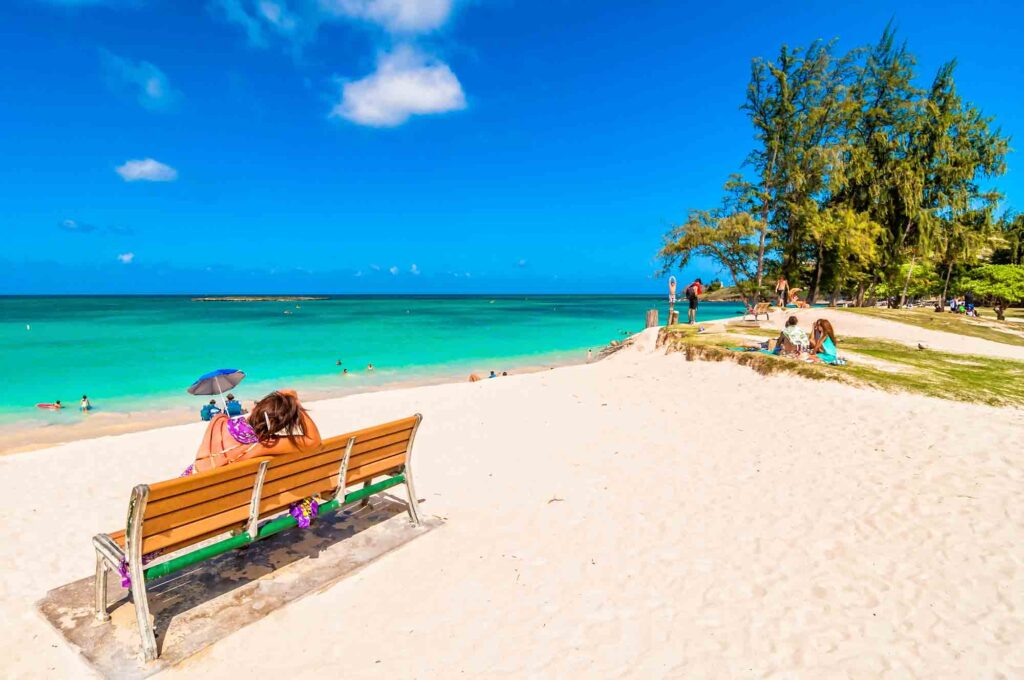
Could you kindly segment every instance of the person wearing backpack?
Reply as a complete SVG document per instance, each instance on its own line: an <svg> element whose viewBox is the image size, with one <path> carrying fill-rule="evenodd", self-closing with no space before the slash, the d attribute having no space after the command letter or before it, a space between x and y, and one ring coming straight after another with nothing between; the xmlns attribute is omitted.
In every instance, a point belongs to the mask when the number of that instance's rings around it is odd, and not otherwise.
<svg viewBox="0 0 1024 680"><path fill-rule="evenodd" d="M696 323L696 314L699 302L699 297L704 291L701 278L697 278L685 289L684 293L689 303L688 322L691 326Z"/></svg>

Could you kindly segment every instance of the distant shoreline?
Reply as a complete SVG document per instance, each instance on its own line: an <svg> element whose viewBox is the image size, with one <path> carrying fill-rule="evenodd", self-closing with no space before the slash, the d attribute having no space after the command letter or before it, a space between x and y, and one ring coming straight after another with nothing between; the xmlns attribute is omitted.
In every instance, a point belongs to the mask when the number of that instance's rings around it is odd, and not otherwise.
<svg viewBox="0 0 1024 680"><path fill-rule="evenodd" d="M326 300L330 298L323 296L219 296L217 297L193 297L190 301L199 302L285 302Z"/></svg>
<svg viewBox="0 0 1024 680"><path fill-rule="evenodd" d="M73 422L42 424L30 421L17 421L0 424L3 439L0 445L0 457L37 450L74 442L199 422L196 409L191 405L178 407L162 407L129 411L110 411L94 412L85 419ZM297 388L307 408L315 409L318 402L369 393L466 382L469 374L446 373L431 375L427 374L389 380L381 383L329 388L319 385L303 384L301 380L289 387ZM586 363L581 351L571 359L566 352L560 357L552 356L540 363L493 360L489 362L481 361L481 365L498 364L514 375L522 375ZM469 372L486 375L488 371L478 368ZM253 400L246 399L242 402L249 408Z"/></svg>

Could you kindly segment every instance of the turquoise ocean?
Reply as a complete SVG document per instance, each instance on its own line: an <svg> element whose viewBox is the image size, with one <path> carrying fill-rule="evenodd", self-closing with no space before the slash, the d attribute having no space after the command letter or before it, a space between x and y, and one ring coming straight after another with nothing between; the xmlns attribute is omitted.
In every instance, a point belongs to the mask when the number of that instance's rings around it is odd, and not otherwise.
<svg viewBox="0 0 1024 680"><path fill-rule="evenodd" d="M276 388L293 387L326 396L376 388L389 383L464 377L470 372L502 371L583 360L588 347L595 351L642 328L646 309L658 308L663 319L667 312L667 301L648 295L508 295L500 296L331 296L323 301L203 302L187 297L0 297L0 424L72 422L82 417L76 408L82 395L87 393L97 412L119 412L200 407L207 399L186 394L186 389L201 373L220 368L241 368L248 376L233 392L243 400L255 399ZM743 311L738 303L701 303L699 321L730 317ZM36 409L35 403L59 400L71 408L58 412Z"/></svg>

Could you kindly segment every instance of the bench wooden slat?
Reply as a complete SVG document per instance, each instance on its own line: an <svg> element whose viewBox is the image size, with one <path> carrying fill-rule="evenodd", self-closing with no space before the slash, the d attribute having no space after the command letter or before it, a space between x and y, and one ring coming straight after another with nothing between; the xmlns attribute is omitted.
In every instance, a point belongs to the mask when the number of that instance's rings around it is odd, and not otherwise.
<svg viewBox="0 0 1024 680"><path fill-rule="evenodd" d="M184 477L163 481L150 485L149 503L226 481L247 475L255 474L258 464L250 460Z"/></svg>
<svg viewBox="0 0 1024 680"><path fill-rule="evenodd" d="M192 543L198 542L200 536L216 535L234 528L241 528L249 517L249 508L247 503L246 506L195 521L190 523L178 525L144 538L142 546L143 553L148 553L175 545L183 546Z"/></svg>
<svg viewBox="0 0 1024 680"><path fill-rule="evenodd" d="M349 470L367 465L379 460L389 458L400 454L404 457L408 450L408 440L407 440L356 456L351 457L349 463Z"/></svg>
<svg viewBox="0 0 1024 680"><path fill-rule="evenodd" d="M347 476L346 485L349 486L366 480L402 465L406 463L406 456L404 452L401 454L397 455L370 463L354 469L349 467Z"/></svg>

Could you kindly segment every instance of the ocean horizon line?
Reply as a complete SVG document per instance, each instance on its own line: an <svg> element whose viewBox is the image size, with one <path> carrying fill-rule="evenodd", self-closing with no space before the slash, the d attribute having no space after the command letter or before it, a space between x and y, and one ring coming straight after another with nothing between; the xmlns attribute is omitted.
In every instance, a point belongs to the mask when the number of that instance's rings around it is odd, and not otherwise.
<svg viewBox="0 0 1024 680"><path fill-rule="evenodd" d="M316 292L212 292L148 293L0 293L0 299L65 298L207 298L223 297L230 298L255 297L263 298L276 297L285 297L378 298L420 299L425 298L473 298L480 297L503 298L517 298L525 296L564 297L592 296L603 297L636 297L667 298L666 293L652 292L506 292L499 293L494 292L450 293L446 292L424 293L364 292L356 293Z"/></svg>

